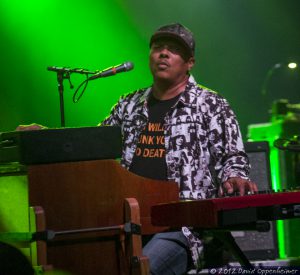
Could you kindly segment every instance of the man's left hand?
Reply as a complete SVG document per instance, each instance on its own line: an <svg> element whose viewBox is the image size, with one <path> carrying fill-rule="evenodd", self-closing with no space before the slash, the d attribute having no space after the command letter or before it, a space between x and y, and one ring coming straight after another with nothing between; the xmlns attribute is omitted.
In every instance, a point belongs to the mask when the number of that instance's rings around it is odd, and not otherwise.
<svg viewBox="0 0 300 275"><path fill-rule="evenodd" d="M255 183L245 179L237 177L232 177L234 178L230 178L222 184L221 188L219 188L219 196L221 197L227 195L231 195L237 192L242 196L246 194L253 194L258 192L258 189L256 184Z"/></svg>

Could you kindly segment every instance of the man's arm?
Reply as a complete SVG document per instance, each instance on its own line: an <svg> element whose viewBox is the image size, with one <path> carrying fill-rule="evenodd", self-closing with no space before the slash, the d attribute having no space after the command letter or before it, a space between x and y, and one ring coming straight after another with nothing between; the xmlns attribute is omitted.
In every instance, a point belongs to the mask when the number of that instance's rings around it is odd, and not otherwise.
<svg viewBox="0 0 300 275"><path fill-rule="evenodd" d="M27 125L21 125L17 126L16 131L20 131L35 130L47 129L48 127L38 124L34 123Z"/></svg>
<svg viewBox="0 0 300 275"><path fill-rule="evenodd" d="M216 163L215 167L219 180L221 184L219 188L219 196L223 196L227 194L231 194L237 191L240 195L244 195L249 192L254 193L258 191L256 184L249 180L249 176L250 166L248 157L245 153L239 126L234 113L231 109L226 100L222 98L218 98L218 104L217 111L210 121L210 133L209 138L211 147L210 150L214 158Z"/></svg>
<svg viewBox="0 0 300 275"><path fill-rule="evenodd" d="M121 97L121 98L112 108L110 113L103 121L98 124L98 126L111 125L121 125L122 121L122 113L123 97Z"/></svg>

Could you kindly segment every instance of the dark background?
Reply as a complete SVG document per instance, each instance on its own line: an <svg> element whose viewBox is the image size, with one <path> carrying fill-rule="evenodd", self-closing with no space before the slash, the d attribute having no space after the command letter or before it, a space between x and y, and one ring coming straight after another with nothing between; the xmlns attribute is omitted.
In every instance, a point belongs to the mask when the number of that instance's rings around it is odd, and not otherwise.
<svg viewBox="0 0 300 275"><path fill-rule="evenodd" d="M108 78L95 80L89 84L83 97L76 105L72 101L74 90L70 90L68 81L64 80L66 126L78 127L95 125L105 117L120 95L136 89L150 85L152 80L148 69L149 37L158 26L174 22L181 22L194 32L197 44L196 64L192 72L198 82L218 92L227 98L238 117L245 140L248 125L270 121L269 110L273 101L284 97L292 103L300 103L299 89L300 83L299 69L290 70L283 66L274 71L268 82L266 95L262 95L262 86L268 71L277 63L286 64L291 61L300 61L300 0L194 0L183 1L171 0L154 0L150 1L134 0L123 1L119 0L104 1L88 0L83 2L78 0L68 1L49 0L38 4L34 1L19 2L3 0L0 5L1 94L0 107L0 131L13 131L17 125L35 122L52 127L60 127L59 100L57 89L56 73L47 71L48 66L82 67L92 70L101 69L130 60L136 64L133 71ZM84 78L74 74L72 81L76 88Z"/></svg>

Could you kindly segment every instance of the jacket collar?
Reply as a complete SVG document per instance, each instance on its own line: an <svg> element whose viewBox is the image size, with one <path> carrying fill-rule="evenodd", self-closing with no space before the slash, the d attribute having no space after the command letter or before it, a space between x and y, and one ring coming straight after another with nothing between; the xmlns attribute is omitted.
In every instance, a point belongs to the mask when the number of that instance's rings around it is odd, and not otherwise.
<svg viewBox="0 0 300 275"><path fill-rule="evenodd" d="M176 105L179 107L182 106L186 107L195 108L196 106L195 102L195 98L196 98L198 93L197 88L198 87L196 82L193 76L191 74L189 78L189 79L184 91L181 95Z"/></svg>
<svg viewBox="0 0 300 275"><path fill-rule="evenodd" d="M179 104L183 104L183 106L188 106L192 107L194 105L193 103L195 96L196 98L197 90L197 84L193 76L191 75L190 75L186 86L184 91L179 98L178 102L174 105L176 106ZM142 105L146 105L152 89L152 87L148 87L143 93L141 97L140 98L139 103ZM191 94L192 92L192 96Z"/></svg>

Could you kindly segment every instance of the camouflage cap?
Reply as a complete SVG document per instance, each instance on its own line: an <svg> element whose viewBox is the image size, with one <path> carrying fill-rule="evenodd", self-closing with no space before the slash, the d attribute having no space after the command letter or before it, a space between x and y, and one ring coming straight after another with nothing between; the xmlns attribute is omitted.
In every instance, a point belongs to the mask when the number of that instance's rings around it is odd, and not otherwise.
<svg viewBox="0 0 300 275"><path fill-rule="evenodd" d="M187 28L181 24L177 23L173 23L175 24L166 25L159 28L152 36L150 40L150 48L154 41L156 41L159 39L167 37L175 39L184 45L190 55L190 56L194 56L195 50L195 41L193 35L193 33Z"/></svg>

